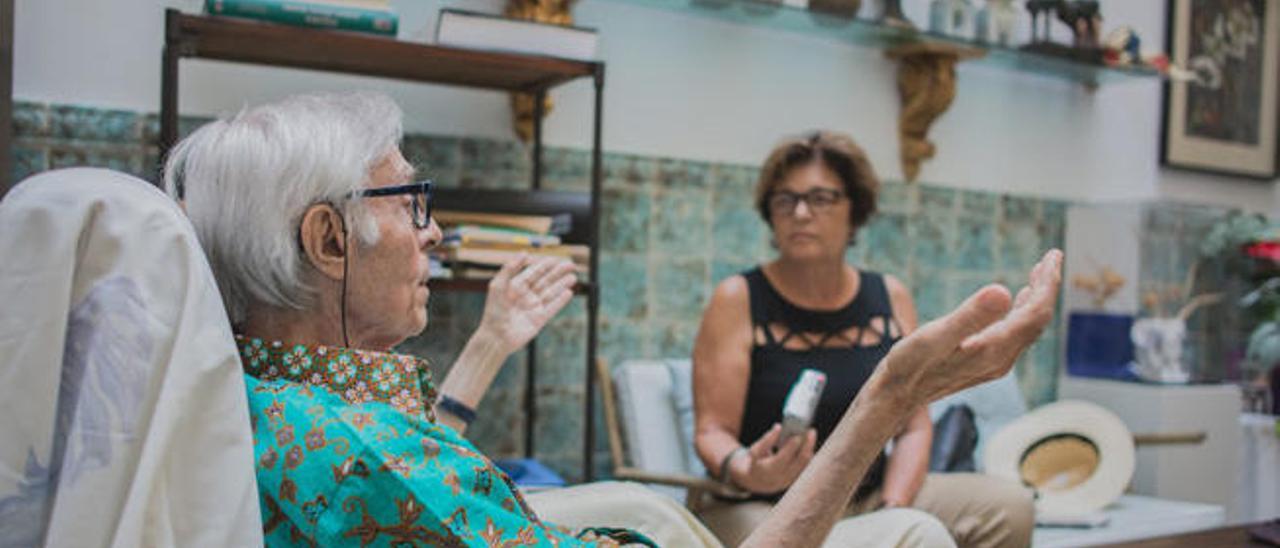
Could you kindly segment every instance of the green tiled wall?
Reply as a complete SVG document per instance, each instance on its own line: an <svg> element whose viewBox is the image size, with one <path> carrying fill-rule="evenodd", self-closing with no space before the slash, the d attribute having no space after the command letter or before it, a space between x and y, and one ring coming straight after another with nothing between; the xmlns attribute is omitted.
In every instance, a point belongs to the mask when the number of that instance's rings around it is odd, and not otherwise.
<svg viewBox="0 0 1280 548"><path fill-rule="evenodd" d="M689 356L705 299L718 281L771 257L768 230L750 204L758 167L608 153L604 157L604 185L601 258L602 300L599 336L601 355L614 365L627 358ZM923 321L936 316L988 281L1021 284L1029 266L1045 248L1063 245L1065 202L891 182L882 190L879 215L865 227L847 255L852 264L897 275L912 288ZM151 178L156 162L153 144L157 129L155 115L20 102L15 109L15 180L46 169L75 165L105 166ZM579 474L585 351L585 301L576 298L538 340L538 421L535 431L538 456L573 480ZM514 142L414 135L403 142L406 155L442 184L470 187L524 187L528 182L529 148ZM516 456L522 448L524 356L518 353L497 377L468 436L492 457ZM483 303L482 295L436 292L430 302L430 325L425 335L406 341L400 349L430 357L441 377L478 321ZM1017 370L1024 393L1033 405L1054 399L1060 344L1052 329L1020 362ZM544 182L546 188L587 190L590 158L585 151L551 147L546 152ZM597 471L604 472L607 460L603 430L598 428ZM201 120L183 120L184 134Z"/></svg>

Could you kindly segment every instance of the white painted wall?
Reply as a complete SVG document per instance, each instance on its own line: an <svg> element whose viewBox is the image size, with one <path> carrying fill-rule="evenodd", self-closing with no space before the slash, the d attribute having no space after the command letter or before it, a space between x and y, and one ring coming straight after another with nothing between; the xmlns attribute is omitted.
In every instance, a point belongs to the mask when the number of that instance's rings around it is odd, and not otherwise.
<svg viewBox="0 0 1280 548"><path fill-rule="evenodd" d="M848 131L860 140L884 178L900 178L896 134L897 100L894 65L877 50L783 31L734 25L607 0L582 0L576 11L579 23L601 30L601 55L608 63L604 144L609 151L757 164L780 136L820 126ZM980 64L966 64L959 71L958 99L932 130L939 154L923 168L921 180L949 186L1103 202L1163 199L1224 205L1272 213L1280 212L1280 185L1159 169L1160 85L1152 79L1109 85L1092 92L1076 84ZM158 108L162 9L169 5L197 12L200 0L17 0L15 94L18 99L153 111ZM213 114L301 91L373 88L388 91L406 107L410 131L511 138L505 96L495 93L200 61L183 63L182 111L194 114ZM584 82L562 87L553 94L558 106L547 124L547 141L552 144L588 146L590 137L590 85ZM1107 25L1130 24L1139 30L1150 50L1163 44L1164 0L1105 0ZM441 4L494 10L499 0L395 0L402 17L402 38L426 40ZM906 0L907 14L922 25L926 20L927 0Z"/></svg>

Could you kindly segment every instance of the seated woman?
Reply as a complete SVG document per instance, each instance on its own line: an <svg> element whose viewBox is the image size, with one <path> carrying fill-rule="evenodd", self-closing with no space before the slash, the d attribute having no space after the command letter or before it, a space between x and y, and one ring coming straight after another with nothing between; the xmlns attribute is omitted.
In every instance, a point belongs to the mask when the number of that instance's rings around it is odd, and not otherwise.
<svg viewBox="0 0 1280 548"><path fill-rule="evenodd" d="M381 95L300 96L208 124L180 143L166 163L166 185L172 194L181 194L219 285L240 344L248 391L263 519L268 544L575 545L613 545L645 538L628 530L581 528L577 533L544 522L505 475L460 435L506 356L530 340L570 297L571 265L561 262L520 260L504 266L491 283L481 324L437 390L422 359L390 353L390 348L426 327L428 250L441 236L430 215L430 187L419 183L398 149L401 111ZM868 447L883 445L903 410L1004 373L1050 320L1057 291L1060 254L1043 259L1016 305L1001 286L985 287L954 313L897 346L871 380L821 453L755 534L759 546L817 546L875 455ZM663 538L677 546L718 545L705 529L671 501L636 487L627 501L629 522L658 523L676 530Z"/></svg>
<svg viewBox="0 0 1280 548"><path fill-rule="evenodd" d="M756 495L746 502L716 501L700 513L705 523L728 545L735 545L748 534L807 465L816 448L821 447L885 355L918 325L910 291L896 278L847 265L845 256L857 233L875 211L879 183L863 151L849 137L824 131L780 143L768 156L755 191L759 213L772 230L779 258L719 283L708 306L694 347L695 447L709 471ZM1027 546L1033 524L1031 492L1012 482L976 474L927 474L933 429L925 405L912 410L903 429L895 435L892 454L878 458L847 508L841 530L827 542L837 547L893 532L927 516L876 512L888 508L916 508L940 518L961 546ZM826 384L807 435L793 437L777 448L784 400L803 370L812 368L826 374Z"/></svg>

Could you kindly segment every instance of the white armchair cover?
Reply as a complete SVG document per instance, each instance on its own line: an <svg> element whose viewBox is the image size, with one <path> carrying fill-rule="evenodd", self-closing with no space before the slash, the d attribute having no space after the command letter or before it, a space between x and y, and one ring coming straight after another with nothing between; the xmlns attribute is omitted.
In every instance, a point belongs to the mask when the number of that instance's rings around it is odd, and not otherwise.
<svg viewBox="0 0 1280 548"><path fill-rule="evenodd" d="M74 169L39 174L16 186L0 204L0 546L261 546L262 534L254 472L252 439L240 364L218 292L193 231L178 207L155 187L135 178L106 170Z"/></svg>

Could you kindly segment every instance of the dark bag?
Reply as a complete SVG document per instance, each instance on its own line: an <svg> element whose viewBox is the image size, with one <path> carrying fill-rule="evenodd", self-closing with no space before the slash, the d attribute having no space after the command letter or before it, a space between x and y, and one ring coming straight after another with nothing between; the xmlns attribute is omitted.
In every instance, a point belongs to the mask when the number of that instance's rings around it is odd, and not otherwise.
<svg viewBox="0 0 1280 548"><path fill-rule="evenodd" d="M973 453L978 441L978 433L972 409L966 404L956 404L948 407L934 426L934 434L930 454L930 472L970 472L975 470L974 457Z"/></svg>

